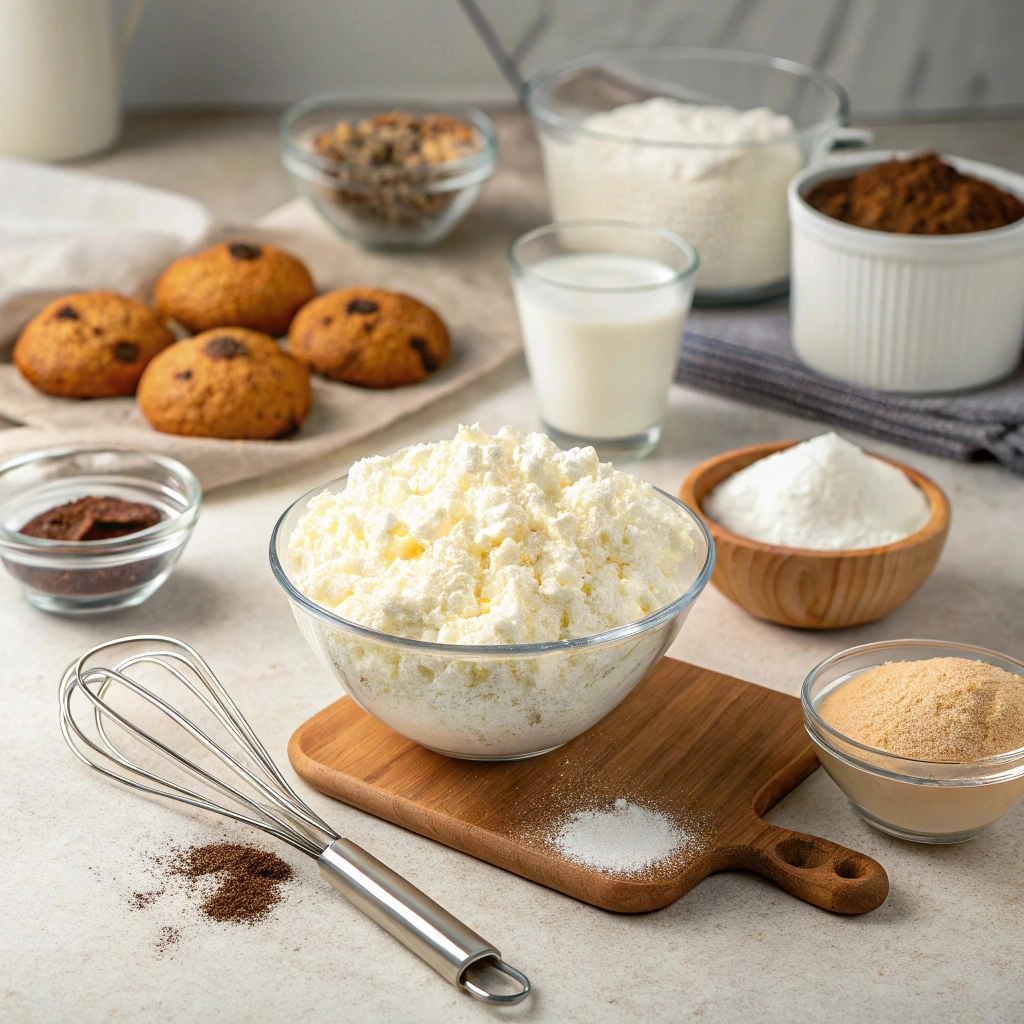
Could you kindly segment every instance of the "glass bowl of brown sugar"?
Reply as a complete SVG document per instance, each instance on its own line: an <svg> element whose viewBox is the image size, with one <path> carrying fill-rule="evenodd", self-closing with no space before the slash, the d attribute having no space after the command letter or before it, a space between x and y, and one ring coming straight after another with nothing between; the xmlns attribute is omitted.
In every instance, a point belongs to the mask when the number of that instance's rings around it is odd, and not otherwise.
<svg viewBox="0 0 1024 1024"><path fill-rule="evenodd" d="M192 533L200 511L202 488L192 472L174 459L140 450L111 447L58 448L31 453L0 465L0 559L9 573L22 584L24 596L31 605L49 613L78 616L112 611L141 604L166 581Z"/></svg>
<svg viewBox="0 0 1024 1024"><path fill-rule="evenodd" d="M821 764L851 802L857 813L875 828L903 839L943 845L972 839L1013 808L1024 795L1024 662L981 647L934 640L898 640L866 644L840 652L817 665L805 679L801 695L805 726Z"/></svg>

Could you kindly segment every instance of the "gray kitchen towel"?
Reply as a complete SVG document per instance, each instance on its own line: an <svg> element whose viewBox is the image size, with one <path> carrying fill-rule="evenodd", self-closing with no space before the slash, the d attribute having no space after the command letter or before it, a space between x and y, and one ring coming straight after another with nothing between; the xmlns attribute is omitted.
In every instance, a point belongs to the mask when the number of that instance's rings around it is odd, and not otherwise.
<svg viewBox="0 0 1024 1024"><path fill-rule="evenodd" d="M784 301L758 307L695 310L688 320L676 372L676 381L706 391L851 429L915 449L962 461L996 460L1014 472L1024 475L1024 364L1008 379L983 389L955 394L922 396L882 392L851 385L818 374L800 363L791 347L788 304Z"/></svg>

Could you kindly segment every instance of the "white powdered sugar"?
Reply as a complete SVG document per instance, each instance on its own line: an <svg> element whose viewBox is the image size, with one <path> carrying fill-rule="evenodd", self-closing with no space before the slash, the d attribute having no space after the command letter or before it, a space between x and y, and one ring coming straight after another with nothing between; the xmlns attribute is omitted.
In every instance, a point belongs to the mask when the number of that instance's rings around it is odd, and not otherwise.
<svg viewBox="0 0 1024 1024"><path fill-rule="evenodd" d="M894 542L920 530L930 519L930 505L924 493L899 469L869 455L859 447L830 432L771 455L726 478L702 502L705 513L729 531L765 543L788 547L822 550L869 548Z"/></svg>
<svg viewBox="0 0 1024 1024"><path fill-rule="evenodd" d="M549 843L569 860L587 867L616 874L633 875L642 873L696 845L699 840L697 833L684 828L664 814L645 806L619 798L609 807L578 810L568 815L547 838Z"/></svg>
<svg viewBox="0 0 1024 1024"><path fill-rule="evenodd" d="M804 164L804 154L794 138L794 121L765 107L741 111L728 107L685 103L665 96L585 116L576 135L541 133L551 204L555 219L598 218L657 224L682 234L697 247L702 265L697 280L698 290L711 291L758 288L782 282L788 275L789 239L786 187L793 176Z"/></svg>

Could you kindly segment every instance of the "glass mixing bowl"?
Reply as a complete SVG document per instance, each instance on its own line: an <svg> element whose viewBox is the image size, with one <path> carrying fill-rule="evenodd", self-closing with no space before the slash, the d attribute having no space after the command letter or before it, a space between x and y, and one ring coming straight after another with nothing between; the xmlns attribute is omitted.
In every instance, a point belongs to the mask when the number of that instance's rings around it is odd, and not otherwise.
<svg viewBox="0 0 1024 1024"><path fill-rule="evenodd" d="M323 664L359 706L408 738L447 756L479 760L519 759L549 752L590 728L620 703L669 647L710 577L714 562L714 543L699 517L675 498L659 490L659 499L678 513L680 526L694 538L693 573L684 592L673 602L638 621L591 636L534 644L478 646L433 643L388 635L342 618L304 596L293 583L287 544L310 499L326 490L338 494L346 488L345 476L300 496L279 518L270 541L270 559L273 573L286 593L300 631Z"/></svg>
<svg viewBox="0 0 1024 1024"><path fill-rule="evenodd" d="M786 191L793 174L831 149L847 119L850 104L844 89L827 75L793 62L750 53L710 49L665 47L615 50L591 55L539 74L530 81L525 99L541 143L552 212L555 220L603 218L652 224L680 234L695 246L702 257L695 298L702 303L752 301L785 294L789 273L789 228ZM660 96L698 104L723 105L742 110L764 106L793 119L794 132L771 141L684 144L598 131L582 123L589 115ZM864 141L863 134L845 133L845 144Z"/></svg>
<svg viewBox="0 0 1024 1024"><path fill-rule="evenodd" d="M946 844L970 840L1007 812L1024 796L1024 748L971 762L934 762L901 757L864 745L842 734L823 719L817 710L828 694L865 671L887 662L924 660L941 657L955 657L985 662L1024 677L1024 663L984 648L934 640L898 640L872 643L844 650L818 664L806 678L801 695L805 726L822 765L851 802L858 814L874 827L903 839L934 844Z"/></svg>
<svg viewBox="0 0 1024 1024"><path fill-rule="evenodd" d="M478 138L479 149L471 155L455 160L412 168L358 165L318 155L313 148L313 138L341 121L356 122L395 107L387 104L358 103L341 96L325 95L305 100L289 108L280 119L281 159L297 193L308 197L319 212L340 234L368 248L422 249L442 240L469 211L497 166L497 138L493 122L476 108L449 108L402 103L400 109L416 114L445 113L471 125Z"/></svg>

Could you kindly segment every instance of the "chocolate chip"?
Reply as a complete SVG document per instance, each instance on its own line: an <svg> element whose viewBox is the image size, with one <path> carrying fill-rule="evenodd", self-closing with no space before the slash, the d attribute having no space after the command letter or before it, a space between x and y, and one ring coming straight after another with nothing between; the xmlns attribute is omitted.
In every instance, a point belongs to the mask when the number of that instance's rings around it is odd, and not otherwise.
<svg viewBox="0 0 1024 1024"><path fill-rule="evenodd" d="M104 332L103 333L103 328L99 327L93 327L93 332L95 336L102 336Z"/></svg>
<svg viewBox="0 0 1024 1024"><path fill-rule="evenodd" d="M193 373L192 369L186 369L175 374L175 379L184 380L188 380L192 379Z"/></svg>
<svg viewBox="0 0 1024 1024"><path fill-rule="evenodd" d="M116 360L126 363L133 363L137 361L140 351L139 345L129 342L119 342L114 346L113 355Z"/></svg>
<svg viewBox="0 0 1024 1024"><path fill-rule="evenodd" d="M230 256L238 260L253 260L258 258L262 255L262 250L256 246L244 243L232 243L229 247Z"/></svg>
<svg viewBox="0 0 1024 1024"><path fill-rule="evenodd" d="M203 350L211 359L222 360L228 360L238 357L248 356L249 352L244 344L229 336L223 335L209 339L205 344Z"/></svg>
<svg viewBox="0 0 1024 1024"><path fill-rule="evenodd" d="M418 337L412 337L409 342L410 347L418 353L424 369L428 373L432 372L437 369L440 364L429 350L425 340Z"/></svg>
<svg viewBox="0 0 1024 1024"><path fill-rule="evenodd" d="M80 320L80 315L71 305L66 305L59 309L55 315L59 319Z"/></svg>
<svg viewBox="0 0 1024 1024"><path fill-rule="evenodd" d="M346 308L346 312L351 315L354 314L369 314L379 311L379 305L375 302L371 300L363 298L355 298L349 302Z"/></svg>
<svg viewBox="0 0 1024 1024"><path fill-rule="evenodd" d="M331 325L333 321L333 318L329 316L322 318L321 323L322 326L327 327Z"/></svg>

